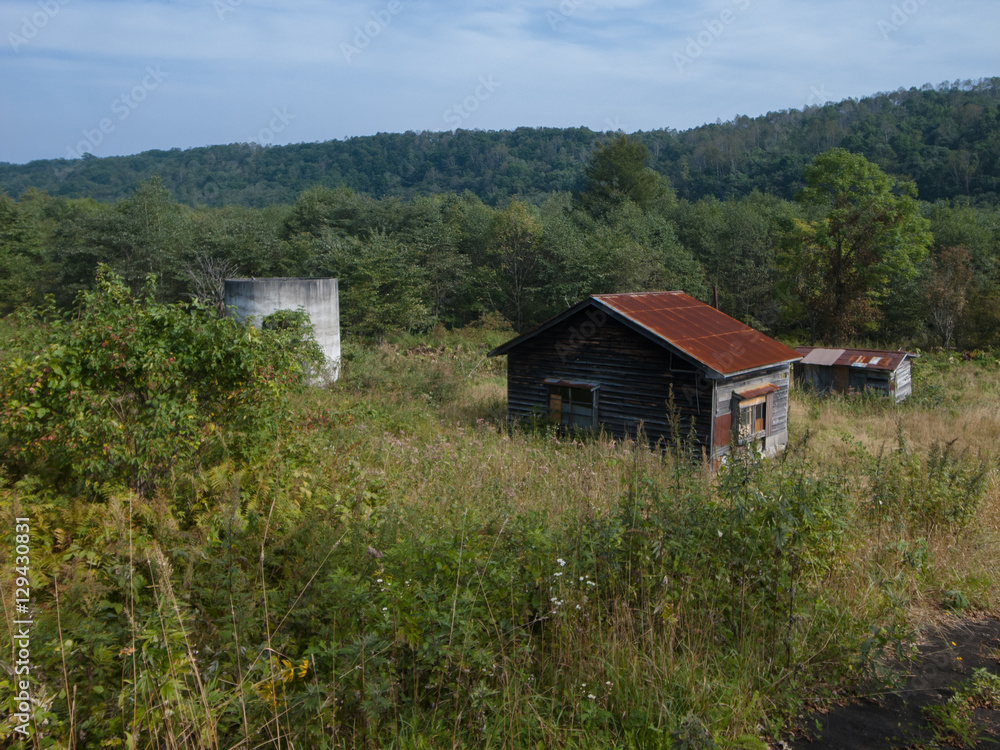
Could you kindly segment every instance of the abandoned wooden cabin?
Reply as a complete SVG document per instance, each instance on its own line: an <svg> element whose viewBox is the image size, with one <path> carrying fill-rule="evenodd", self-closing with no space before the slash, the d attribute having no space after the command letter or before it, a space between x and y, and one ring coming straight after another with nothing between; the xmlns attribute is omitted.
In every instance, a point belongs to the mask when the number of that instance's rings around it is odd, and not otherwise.
<svg viewBox="0 0 1000 750"><path fill-rule="evenodd" d="M892 351L812 347L801 346L795 349L803 359L795 364L794 373L796 383L814 388L817 393L873 392L894 398L897 404L912 394L910 353L903 351Z"/></svg>
<svg viewBox="0 0 1000 750"><path fill-rule="evenodd" d="M508 420L543 420L568 428L601 428L618 438L635 436L640 425L651 444L673 440L672 424L676 424L688 449L718 464L734 444L755 444L769 456L786 446L790 364L800 357L795 351L680 291L594 295L490 352L489 356L508 355ZM669 414L671 399L676 420Z"/></svg>

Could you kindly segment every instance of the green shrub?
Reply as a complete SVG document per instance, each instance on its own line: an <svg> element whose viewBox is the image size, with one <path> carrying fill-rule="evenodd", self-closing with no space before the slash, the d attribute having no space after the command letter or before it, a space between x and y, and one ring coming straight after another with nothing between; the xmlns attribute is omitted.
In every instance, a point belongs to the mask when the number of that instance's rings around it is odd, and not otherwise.
<svg viewBox="0 0 1000 750"><path fill-rule="evenodd" d="M41 351L23 351L7 358L0 373L0 448L15 477L33 472L92 494L109 487L127 487L147 496L165 475L189 467L199 454L222 444L234 455L247 456L268 448L276 428L278 406L290 390L302 384L307 368L304 350L309 344L298 327L264 331L241 327L229 318L218 318L206 306L156 303L154 283L150 279L140 297L133 296L119 277L102 268L95 289L82 294L76 311L64 317L50 310L35 316L30 323L43 332Z"/></svg>

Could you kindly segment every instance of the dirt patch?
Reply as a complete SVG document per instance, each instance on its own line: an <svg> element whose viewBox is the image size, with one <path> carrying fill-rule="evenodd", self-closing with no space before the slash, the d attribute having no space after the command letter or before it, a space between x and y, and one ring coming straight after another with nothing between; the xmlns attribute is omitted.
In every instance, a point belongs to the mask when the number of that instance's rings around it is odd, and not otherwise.
<svg viewBox="0 0 1000 750"><path fill-rule="evenodd" d="M941 626L927 637L915 659L899 667L904 682L898 691L875 696L806 717L803 727L806 735L783 745L794 750L884 750L890 748L921 750L940 747L1000 748L1000 710L977 706L965 723L979 736L974 744L962 744L954 739L941 741L940 726L938 735L925 710L928 706L944 706L955 693L970 685L974 670L981 668L1000 676L1000 619L990 618Z"/></svg>

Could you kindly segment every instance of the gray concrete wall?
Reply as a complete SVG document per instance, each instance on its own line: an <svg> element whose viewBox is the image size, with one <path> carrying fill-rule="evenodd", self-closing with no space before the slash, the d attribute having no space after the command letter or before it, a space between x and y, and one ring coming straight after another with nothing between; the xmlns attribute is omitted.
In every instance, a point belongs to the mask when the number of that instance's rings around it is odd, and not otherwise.
<svg viewBox="0 0 1000 750"><path fill-rule="evenodd" d="M338 280L333 278L241 278L225 280L225 301L227 312L240 321L250 320L253 324L259 327L263 318L279 310L304 310L308 315L313 326L316 340L326 356L330 377L335 380L339 377L341 354L340 338Z"/></svg>

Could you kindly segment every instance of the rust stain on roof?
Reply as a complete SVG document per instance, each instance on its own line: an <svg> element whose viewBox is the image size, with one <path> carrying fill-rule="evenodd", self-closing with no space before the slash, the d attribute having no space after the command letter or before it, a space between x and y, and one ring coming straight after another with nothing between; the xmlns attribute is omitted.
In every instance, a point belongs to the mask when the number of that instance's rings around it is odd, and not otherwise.
<svg viewBox="0 0 1000 750"><path fill-rule="evenodd" d="M708 367L724 375L773 364L798 360L801 354L685 293L676 291L623 294L594 295L592 299L622 315Z"/></svg>
<svg viewBox="0 0 1000 750"><path fill-rule="evenodd" d="M908 357L913 356L905 351L894 351L851 349L830 349L819 347L796 346L796 351L803 357L802 364L814 364L830 366L844 366L889 371L894 371Z"/></svg>

